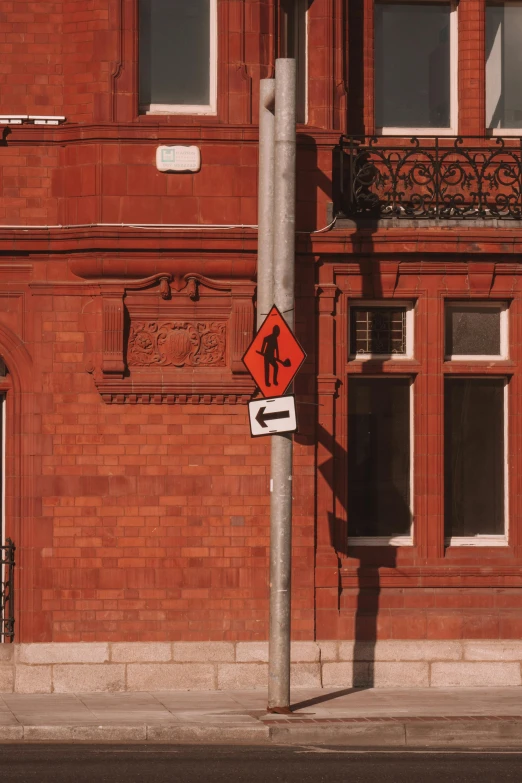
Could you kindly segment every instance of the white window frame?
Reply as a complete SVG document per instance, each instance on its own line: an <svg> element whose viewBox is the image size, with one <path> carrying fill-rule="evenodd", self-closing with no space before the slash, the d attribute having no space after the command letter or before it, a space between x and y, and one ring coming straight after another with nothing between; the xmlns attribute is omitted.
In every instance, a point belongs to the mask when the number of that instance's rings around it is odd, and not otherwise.
<svg viewBox="0 0 522 783"><path fill-rule="evenodd" d="M499 311L500 319L500 354L473 354L467 355L463 354L445 355L445 362L463 361L470 362L486 362L507 360L509 357L509 333L508 306L507 302L475 300L460 301L454 300L445 302L444 315L444 349L446 346L446 319L448 312L452 307L461 309L466 308L481 307L493 309Z"/></svg>
<svg viewBox="0 0 522 783"><path fill-rule="evenodd" d="M486 134L495 137L495 136L508 137L522 137L522 128L506 128L502 127L498 128L491 128L486 126ZM485 98L486 102L486 111L487 109L487 60L484 63L485 75L485 88L486 94ZM486 0L485 9L485 13L487 16L487 10L488 2ZM506 0L503 4L508 4L509 0ZM487 18L484 23L487 24ZM487 115L486 117L486 124L487 122Z"/></svg>
<svg viewBox="0 0 522 783"><path fill-rule="evenodd" d="M401 136L408 135L428 137L449 136L456 136L458 131L458 0L450 0L450 118L450 127L438 128L406 127L376 127L376 135L397 135ZM423 5L418 0L414 4ZM442 0L440 0L442 4L447 4Z"/></svg>
<svg viewBox="0 0 522 783"><path fill-rule="evenodd" d="M141 115L216 115L217 111L217 74L218 52L218 33L217 0L209 0L210 6L210 37L209 60L209 90L210 100L208 105L166 104L140 104L139 108Z"/></svg>
<svg viewBox="0 0 522 783"><path fill-rule="evenodd" d="M466 547L505 547L509 545L509 455L508 433L509 399L508 393L509 383L508 378L504 377L504 406L503 410L504 416L503 428L504 444L504 534L500 535L478 534L474 536L457 536L445 537L445 546ZM448 376L469 379L476 379L493 378L499 376L470 375L463 376ZM445 457L445 446L444 448L444 459Z"/></svg>
<svg viewBox="0 0 522 783"><path fill-rule="evenodd" d="M348 344L351 348L351 335L350 331L352 322L351 313L352 308L383 308L387 309L394 308L404 308L406 311L406 350L404 354L395 354L349 353L349 362L360 361L383 360L396 362L405 361L411 361L414 357L414 317L415 305L412 301L391 300L385 300L372 301L364 300L352 300L350 303L350 309L348 321Z"/></svg>
<svg viewBox="0 0 522 783"><path fill-rule="evenodd" d="M348 381L353 378L375 379L385 381L399 379L399 378L406 379L410 382L410 482L409 505L411 518L410 535L386 536L348 536L348 546L393 546L398 547L414 545L414 500L415 496L414 487L414 390L415 378L409 375L394 374L365 375L363 376L355 375L350 375Z"/></svg>

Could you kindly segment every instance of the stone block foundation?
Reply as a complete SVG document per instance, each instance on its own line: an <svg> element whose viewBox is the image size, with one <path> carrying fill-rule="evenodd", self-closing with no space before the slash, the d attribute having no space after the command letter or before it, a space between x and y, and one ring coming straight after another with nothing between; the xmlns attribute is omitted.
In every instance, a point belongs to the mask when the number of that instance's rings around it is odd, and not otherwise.
<svg viewBox="0 0 522 783"><path fill-rule="evenodd" d="M268 642L153 642L133 643L97 642L93 643L45 643L0 645L0 693L61 693L190 690L230 690L267 688ZM379 688L472 687L518 687L522 685L522 640L438 641L389 640L375 643L339 641L296 642L292 647L292 683L294 687L328 688L373 687Z"/></svg>

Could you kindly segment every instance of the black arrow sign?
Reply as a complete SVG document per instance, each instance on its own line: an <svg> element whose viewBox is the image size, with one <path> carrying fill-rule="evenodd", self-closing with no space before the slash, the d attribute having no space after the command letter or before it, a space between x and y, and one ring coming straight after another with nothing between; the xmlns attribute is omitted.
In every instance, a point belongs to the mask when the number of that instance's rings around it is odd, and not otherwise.
<svg viewBox="0 0 522 783"><path fill-rule="evenodd" d="M281 411L270 413L265 414L266 407L261 407L256 416L256 420L262 428L266 428L267 426L265 422L275 420L281 419L290 418L290 414L289 411Z"/></svg>

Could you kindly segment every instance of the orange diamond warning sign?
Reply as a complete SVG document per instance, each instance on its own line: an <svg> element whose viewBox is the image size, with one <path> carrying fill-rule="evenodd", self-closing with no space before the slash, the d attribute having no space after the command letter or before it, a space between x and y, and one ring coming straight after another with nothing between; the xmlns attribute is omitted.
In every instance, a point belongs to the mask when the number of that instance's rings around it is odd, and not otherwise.
<svg viewBox="0 0 522 783"><path fill-rule="evenodd" d="M264 397L278 397L283 395L292 381L307 356L278 309L273 306L242 359Z"/></svg>

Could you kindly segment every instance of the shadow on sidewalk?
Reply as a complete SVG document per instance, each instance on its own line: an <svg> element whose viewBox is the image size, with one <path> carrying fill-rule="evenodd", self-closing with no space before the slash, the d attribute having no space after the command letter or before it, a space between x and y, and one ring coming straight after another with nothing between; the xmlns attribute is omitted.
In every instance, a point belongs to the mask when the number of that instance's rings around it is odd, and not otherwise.
<svg viewBox="0 0 522 783"><path fill-rule="evenodd" d="M291 705L292 712L294 711L331 701L343 696L347 696L361 689L359 688L346 688L348 689L335 690L337 691L322 694L316 697L297 703Z"/></svg>

